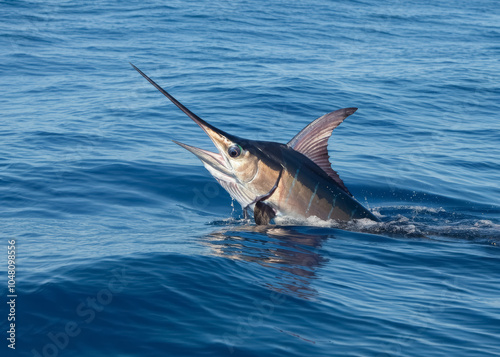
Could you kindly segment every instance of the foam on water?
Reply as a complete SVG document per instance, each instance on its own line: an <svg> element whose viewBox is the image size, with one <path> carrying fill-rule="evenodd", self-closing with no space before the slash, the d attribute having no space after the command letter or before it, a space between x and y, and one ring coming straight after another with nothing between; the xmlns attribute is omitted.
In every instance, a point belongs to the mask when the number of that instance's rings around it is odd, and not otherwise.
<svg viewBox="0 0 500 357"><path fill-rule="evenodd" d="M391 207L383 207L392 211L402 211L389 217L381 214L377 208L372 212L381 219L381 222L376 222L369 219L359 219L346 222L341 222L331 219L326 221L322 220L315 216L302 220L283 216L274 218L277 225L302 225L320 227L338 228L355 232L359 232L375 234L384 234L393 236L410 237L451 237L459 239L471 239L481 242L490 242L495 245L500 241L500 225L496 224L489 220L467 219L457 220L453 213L447 213L441 206L440 208L420 206L393 206ZM411 211L411 217L406 214L407 210ZM425 213L425 217L420 215Z"/></svg>

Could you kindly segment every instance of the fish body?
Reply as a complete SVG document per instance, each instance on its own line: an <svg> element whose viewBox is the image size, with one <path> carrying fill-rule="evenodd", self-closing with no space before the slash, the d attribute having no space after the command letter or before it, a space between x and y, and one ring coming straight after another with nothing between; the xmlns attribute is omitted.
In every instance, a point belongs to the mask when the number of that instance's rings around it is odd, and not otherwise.
<svg viewBox="0 0 500 357"><path fill-rule="evenodd" d="M283 149L283 164L284 170L277 189L267 201L271 206L283 215L303 219L314 215L322 220L334 219L341 221L348 221L354 219L366 218L377 220L375 216L345 191L318 166L306 157L291 148L287 147Z"/></svg>
<svg viewBox="0 0 500 357"><path fill-rule="evenodd" d="M227 133L211 125L193 113L132 64L135 69L203 129L214 143L219 152L215 153L175 141L174 142L196 155L202 162L206 168L229 194L240 203L246 215L247 210L253 210L255 222L259 224L268 224L275 216L284 216L296 219L306 219L314 216L324 220L332 219L342 221L365 218L378 221L374 215L354 198L338 175L331 167L327 148L328 140L333 130L348 116L354 113L358 108L344 108L324 115L308 125L286 144L245 139Z"/></svg>

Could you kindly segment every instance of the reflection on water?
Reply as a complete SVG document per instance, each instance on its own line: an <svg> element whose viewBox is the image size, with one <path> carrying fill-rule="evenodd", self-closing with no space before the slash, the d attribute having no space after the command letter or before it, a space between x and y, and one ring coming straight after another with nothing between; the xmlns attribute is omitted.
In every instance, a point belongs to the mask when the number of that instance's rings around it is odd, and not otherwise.
<svg viewBox="0 0 500 357"><path fill-rule="evenodd" d="M212 254L234 260L241 260L256 263L266 268L275 269L276 274L271 282L263 282L263 284L272 290L306 298L310 298L316 295L316 291L311 285L312 280L316 278L316 271L327 259L318 254L318 249L326 238L332 237L331 232L323 235L317 234L302 233L290 227L270 226L246 226L234 226L216 231L204 237L202 243L210 247Z"/></svg>

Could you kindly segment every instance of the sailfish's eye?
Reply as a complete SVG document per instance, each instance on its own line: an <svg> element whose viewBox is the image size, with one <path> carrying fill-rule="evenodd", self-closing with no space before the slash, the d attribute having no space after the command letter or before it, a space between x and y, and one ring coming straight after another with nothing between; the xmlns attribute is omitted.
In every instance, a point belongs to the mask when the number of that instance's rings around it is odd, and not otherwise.
<svg viewBox="0 0 500 357"><path fill-rule="evenodd" d="M242 149L239 145L233 145L228 148L228 153L230 157L235 158L239 156L240 156Z"/></svg>

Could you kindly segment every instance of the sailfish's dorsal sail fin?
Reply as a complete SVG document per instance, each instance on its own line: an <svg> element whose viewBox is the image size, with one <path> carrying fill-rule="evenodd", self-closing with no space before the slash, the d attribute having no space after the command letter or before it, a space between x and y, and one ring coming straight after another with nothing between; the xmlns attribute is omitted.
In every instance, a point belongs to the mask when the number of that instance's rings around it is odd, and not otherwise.
<svg viewBox="0 0 500 357"><path fill-rule="evenodd" d="M336 127L347 117L355 112L358 108L345 108L331 112L320 117L308 125L295 136L287 145L293 149L305 155L320 167L324 171L344 190L350 195L352 195L338 175L332 168L329 160L329 156L327 147L329 138Z"/></svg>

